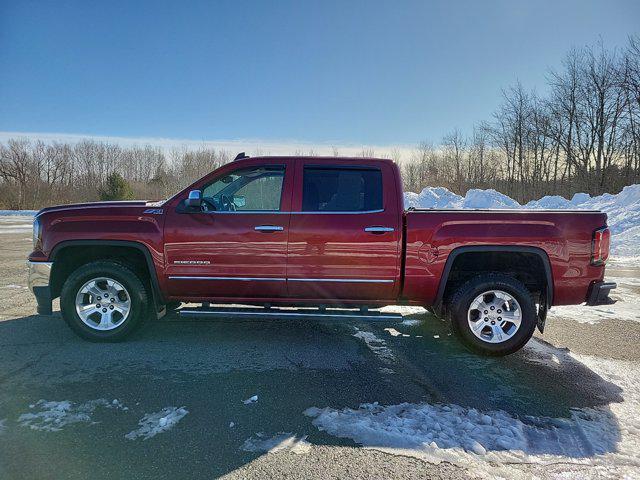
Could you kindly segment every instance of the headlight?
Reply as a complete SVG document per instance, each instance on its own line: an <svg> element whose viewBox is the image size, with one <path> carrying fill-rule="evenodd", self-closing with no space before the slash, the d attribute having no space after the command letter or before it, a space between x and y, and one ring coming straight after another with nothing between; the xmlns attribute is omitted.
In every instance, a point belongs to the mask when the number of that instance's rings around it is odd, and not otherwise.
<svg viewBox="0 0 640 480"><path fill-rule="evenodd" d="M38 217L37 216L34 220L33 225L33 247L34 251L39 250L41 247L41 235L42 231L40 222Z"/></svg>

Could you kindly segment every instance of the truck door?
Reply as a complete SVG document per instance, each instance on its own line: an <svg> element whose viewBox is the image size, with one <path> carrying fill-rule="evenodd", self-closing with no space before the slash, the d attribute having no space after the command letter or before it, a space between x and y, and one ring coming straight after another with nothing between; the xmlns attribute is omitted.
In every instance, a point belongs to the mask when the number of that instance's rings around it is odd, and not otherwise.
<svg viewBox="0 0 640 480"><path fill-rule="evenodd" d="M286 296L286 253L289 230L290 204L293 181L293 161L279 160L272 163L243 161L226 165L197 187L202 192L203 210L193 211L185 207L186 192L168 216L165 226L165 241L166 281L170 296L208 298L266 298Z"/></svg>
<svg viewBox="0 0 640 480"><path fill-rule="evenodd" d="M393 178L392 168L384 162L363 162L362 166L336 160L335 164L314 164L312 160L301 160L297 164L293 209L290 222L287 275L289 296L299 298L338 300L388 300L396 297L399 288L400 264L401 212L398 212L395 182L383 182L383 178Z"/></svg>

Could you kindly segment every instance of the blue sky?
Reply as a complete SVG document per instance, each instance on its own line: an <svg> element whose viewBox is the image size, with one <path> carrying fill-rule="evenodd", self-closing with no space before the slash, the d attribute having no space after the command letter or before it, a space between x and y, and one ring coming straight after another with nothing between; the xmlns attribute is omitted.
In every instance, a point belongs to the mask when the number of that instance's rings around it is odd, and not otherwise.
<svg viewBox="0 0 640 480"><path fill-rule="evenodd" d="M549 67L558 66L569 47L595 43L600 37L606 46L623 46L629 34L640 33L640 2L636 1L432 1L381 2L371 1L273 1L253 2L69 1L41 2L0 0L0 132L43 132L120 137L150 137L207 140L257 139L267 142L306 142L310 144L411 145L426 139L436 142L453 127L469 133L476 122L489 118L500 99L500 90L517 80L544 93L544 80Z"/></svg>

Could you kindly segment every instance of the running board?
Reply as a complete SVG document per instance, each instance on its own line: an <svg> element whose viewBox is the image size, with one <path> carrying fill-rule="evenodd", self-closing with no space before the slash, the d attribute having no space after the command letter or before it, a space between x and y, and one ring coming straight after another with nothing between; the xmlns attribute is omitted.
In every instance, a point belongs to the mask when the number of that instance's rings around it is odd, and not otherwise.
<svg viewBox="0 0 640 480"><path fill-rule="evenodd" d="M186 318L200 317L224 319L240 319L263 318L286 319L300 320L313 319L321 320L325 319L332 320L341 320L350 321L357 320L387 322L397 322L402 321L402 315L398 314L367 311L363 312L351 310L339 309L299 309L257 308L245 308L218 307L214 308L198 308L190 309L184 308L177 311L180 316Z"/></svg>

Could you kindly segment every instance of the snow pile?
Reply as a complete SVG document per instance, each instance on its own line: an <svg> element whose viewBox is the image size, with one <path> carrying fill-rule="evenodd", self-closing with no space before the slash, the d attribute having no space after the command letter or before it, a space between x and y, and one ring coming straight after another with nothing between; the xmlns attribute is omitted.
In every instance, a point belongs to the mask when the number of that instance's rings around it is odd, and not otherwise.
<svg viewBox="0 0 640 480"><path fill-rule="evenodd" d="M483 189L470 189L464 197L456 194L443 187L427 187L419 194L408 192L405 193L405 208L414 207L418 208L439 209L502 209L521 208L520 204L511 198L493 189L481 190Z"/></svg>
<svg viewBox="0 0 640 480"><path fill-rule="evenodd" d="M240 448L245 451L254 452L263 452L272 453L284 450L287 450L297 454L303 454L311 450L311 446L306 440L306 435L300 437L291 433L281 432L271 437L266 436L264 432L260 432L255 435L247 439Z"/></svg>
<svg viewBox="0 0 640 480"><path fill-rule="evenodd" d="M525 348L524 353L537 363L544 363L557 368L565 368L567 363L580 362L606 380L619 386L623 392L624 402L589 408L574 408L568 418L537 416L518 417L501 410L480 411L476 409L453 404L405 403L383 406L376 402L362 404L357 408L309 408L302 413L313 418L313 425L333 436L350 439L364 446L394 453L412 456L434 462L446 461L467 467L474 466L474 471L488 470L490 478L503 473L510 478L509 472L498 472L494 469L510 470L509 464L528 463L551 464L561 462L598 466L622 465L637 469L640 465L637 453L640 448L640 419L637 414L640 407L640 371L635 363L609 360L577 355L549 346L534 339Z"/></svg>
<svg viewBox="0 0 640 480"><path fill-rule="evenodd" d="M462 208L469 209L508 209L519 208L520 204L511 198L493 189L482 190L480 189L470 189L467 193L462 204Z"/></svg>
<svg viewBox="0 0 640 480"><path fill-rule="evenodd" d="M408 192L405 193L405 208L411 207L424 208L462 208L463 198L443 187L427 187L419 194Z"/></svg>
<svg viewBox="0 0 640 480"><path fill-rule="evenodd" d="M147 414L137 423L141 426L136 430L132 431L125 435L128 440L134 440L140 437L144 440L151 438L170 429L176 425L189 412L183 407L166 407L158 412Z"/></svg>
<svg viewBox="0 0 640 480"><path fill-rule="evenodd" d="M519 208L535 210L542 209L600 210L607 213L609 226L612 233L612 252L618 255L637 255L640 250L640 184L627 186L618 194L604 194L600 196L592 197L585 193L577 193L569 200L560 196L547 196L523 205L503 194L492 189L485 190L475 189L469 190L464 197L457 195L442 187L428 187L418 194L410 192L405 193L405 208L411 207L431 209L510 209Z"/></svg>
<svg viewBox="0 0 640 480"><path fill-rule="evenodd" d="M38 412L21 414L18 419L20 426L30 428L34 430L54 432L59 431L68 425L79 423L93 423L91 418L95 410L99 407L105 408L126 409L118 400L109 401L105 399L96 399L79 404L69 401L50 401L40 400L35 404L30 406L31 409L39 408Z"/></svg>
<svg viewBox="0 0 640 480"><path fill-rule="evenodd" d="M304 414L314 418L313 425L337 437L350 438L363 445L369 446L431 451L456 448L479 455L484 455L490 450L525 450L527 441L524 431L526 427L522 422L501 411L480 412L472 408L466 408L456 405L440 405L403 403L396 405L382 406L375 402L360 405L358 409L345 408L341 410L329 408L320 409L313 407L305 410Z"/></svg>

